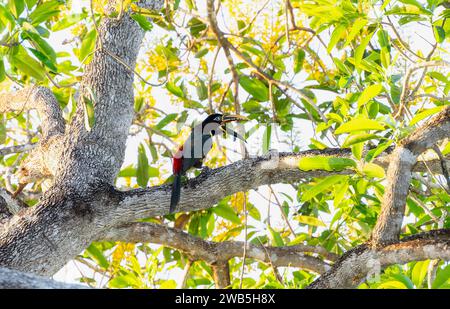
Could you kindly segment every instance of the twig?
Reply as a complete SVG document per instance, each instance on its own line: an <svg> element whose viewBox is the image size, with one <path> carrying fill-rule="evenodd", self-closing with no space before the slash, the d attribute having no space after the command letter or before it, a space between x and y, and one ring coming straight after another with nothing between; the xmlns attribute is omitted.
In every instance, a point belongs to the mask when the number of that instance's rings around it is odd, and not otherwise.
<svg viewBox="0 0 450 309"><path fill-rule="evenodd" d="M450 191L450 177L446 162L446 160L439 148L440 147L434 146L433 149L435 151L439 158L443 174L445 179L446 179L448 190L449 193Z"/></svg>
<svg viewBox="0 0 450 309"><path fill-rule="evenodd" d="M247 225L247 215L248 217L247 210L247 205L246 198L247 200L246 192L244 192L243 206L244 218L244 227L245 225L244 234L244 245L243 249L242 266L241 270L239 288L242 289L243 279L245 269L245 265L247 254L248 232L247 234L247 230L248 228Z"/></svg>

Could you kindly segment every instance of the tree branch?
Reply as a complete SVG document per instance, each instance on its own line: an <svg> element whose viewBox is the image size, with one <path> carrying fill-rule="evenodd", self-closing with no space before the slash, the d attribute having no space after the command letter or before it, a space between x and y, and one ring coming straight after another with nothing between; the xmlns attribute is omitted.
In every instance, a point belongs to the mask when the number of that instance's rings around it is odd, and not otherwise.
<svg viewBox="0 0 450 309"><path fill-rule="evenodd" d="M13 270L1 267L0 268L0 289L85 289L86 287L76 284L69 284L60 282L46 278Z"/></svg>
<svg viewBox="0 0 450 309"><path fill-rule="evenodd" d="M321 170L301 171L298 166L299 160L306 157L323 156L352 158L351 149L328 148L321 150L309 150L296 153L283 153L271 152L265 156L241 160L229 165L205 172L183 185L179 207L179 211L191 211L209 208L228 195L238 192L257 188L262 185L294 182L304 178L324 177L332 175L351 175L357 172L353 169L345 169L341 171L329 171ZM125 223L142 218L151 217L168 214L171 191L171 185L163 185L142 189L138 189L121 192L119 206L108 214L111 222ZM393 159L390 153L393 148L389 148L373 161L379 165L386 168ZM439 157L425 161L437 173L442 173ZM416 164L413 171L427 171L425 164Z"/></svg>
<svg viewBox="0 0 450 309"><path fill-rule="evenodd" d="M8 155L8 154L25 152L31 150L33 150L39 144L33 143L29 143L31 144L15 145L11 146L2 148L0 150L0 156Z"/></svg>
<svg viewBox="0 0 450 309"><path fill-rule="evenodd" d="M155 243L174 248L183 252L188 256L190 260L202 260L211 265L215 265L223 268L218 272L223 273L225 265L229 260L235 257L242 257L245 242L237 241L211 242L188 234L180 230L157 224L140 222L138 223L131 223L114 228L112 228L99 238L99 240L112 241L119 241L136 243L143 242ZM327 252L324 248L304 245L300 245L285 247L265 247L248 243L247 246L247 257L267 263L271 263L275 266L288 266L304 268L317 273L322 273L329 269L330 265L318 258L306 254L318 254L322 255L329 260L336 260L337 256L331 253ZM226 281L221 275L220 285Z"/></svg>
<svg viewBox="0 0 450 309"><path fill-rule="evenodd" d="M64 133L65 125L61 110L57 101L50 89L39 86L30 86L14 92L0 94L0 113L13 112L11 111L21 112L33 109L37 110L41 120L41 124L43 139L47 139L51 136Z"/></svg>
<svg viewBox="0 0 450 309"><path fill-rule="evenodd" d="M407 195L410 185L412 168L416 164L418 156L427 149L431 148L440 141L450 136L450 106L447 106L444 110L429 120L422 126L400 142L393 152L392 159L387 172L387 183L383 199L382 208L372 235L372 242L375 246L382 243L386 243L398 240L399 235L403 219Z"/></svg>
<svg viewBox="0 0 450 309"><path fill-rule="evenodd" d="M359 246L345 253L338 262L336 262L332 269L323 275L307 288L352 288L357 286L365 280L367 274L378 276L382 269L390 265L430 259L437 259L450 260L450 229L442 229L419 234L408 237L394 243L374 248L367 244Z"/></svg>

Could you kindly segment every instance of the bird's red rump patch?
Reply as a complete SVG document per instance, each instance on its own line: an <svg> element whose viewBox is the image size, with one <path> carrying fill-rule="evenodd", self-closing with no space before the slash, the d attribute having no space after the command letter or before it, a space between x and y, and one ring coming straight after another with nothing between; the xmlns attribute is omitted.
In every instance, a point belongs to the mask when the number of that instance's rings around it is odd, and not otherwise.
<svg viewBox="0 0 450 309"><path fill-rule="evenodd" d="M183 146L181 146L177 152L173 157L173 173L177 173L181 171L182 167L182 156Z"/></svg>

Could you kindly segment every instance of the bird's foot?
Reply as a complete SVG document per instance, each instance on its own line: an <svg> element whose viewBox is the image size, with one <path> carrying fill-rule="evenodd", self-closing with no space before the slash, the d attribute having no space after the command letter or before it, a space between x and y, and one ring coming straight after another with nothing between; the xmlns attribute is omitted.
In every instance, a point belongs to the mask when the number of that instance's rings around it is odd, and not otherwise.
<svg viewBox="0 0 450 309"><path fill-rule="evenodd" d="M212 169L207 166L202 166L201 169L201 171L199 175L200 176L207 174L207 173Z"/></svg>

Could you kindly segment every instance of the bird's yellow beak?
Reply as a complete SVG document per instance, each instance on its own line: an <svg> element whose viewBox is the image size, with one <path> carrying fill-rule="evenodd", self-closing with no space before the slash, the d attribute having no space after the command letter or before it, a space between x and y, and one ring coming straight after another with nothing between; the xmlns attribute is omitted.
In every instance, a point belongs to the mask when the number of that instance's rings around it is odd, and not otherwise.
<svg viewBox="0 0 450 309"><path fill-rule="evenodd" d="M246 117L241 115L224 115L222 118L222 124L234 121L245 121L250 120Z"/></svg>

